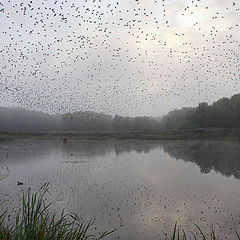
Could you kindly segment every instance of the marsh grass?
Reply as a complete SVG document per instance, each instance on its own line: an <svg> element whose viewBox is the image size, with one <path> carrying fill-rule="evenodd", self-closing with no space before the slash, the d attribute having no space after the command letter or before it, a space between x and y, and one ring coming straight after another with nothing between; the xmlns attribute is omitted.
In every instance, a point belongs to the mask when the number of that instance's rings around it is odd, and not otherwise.
<svg viewBox="0 0 240 240"><path fill-rule="evenodd" d="M45 194L47 193L49 184L45 184L38 193L31 193L29 190L27 194L23 194L21 208L17 215L15 220L15 224L11 227L6 225L5 222L6 212L0 216L0 240L68 240L99 240L104 238L115 231L108 231L101 233L96 236L90 233L93 222L94 221L90 221L86 224L81 221L78 216L73 214L67 215L63 210L59 218L53 213L50 210L51 203L47 204L44 198Z"/></svg>
<svg viewBox="0 0 240 240"><path fill-rule="evenodd" d="M185 234L187 233L183 230L185 229L181 229L177 226L177 222L176 222L171 236L170 237L165 233L163 231L164 237L165 235L165 240L218 240L222 239L220 237L216 235L214 228L212 226L210 233L207 234L203 232L199 226L193 223L193 224L196 228L196 231L194 232L190 232L190 234ZM236 236L237 237L236 239L240 240L240 236L237 230L235 230Z"/></svg>

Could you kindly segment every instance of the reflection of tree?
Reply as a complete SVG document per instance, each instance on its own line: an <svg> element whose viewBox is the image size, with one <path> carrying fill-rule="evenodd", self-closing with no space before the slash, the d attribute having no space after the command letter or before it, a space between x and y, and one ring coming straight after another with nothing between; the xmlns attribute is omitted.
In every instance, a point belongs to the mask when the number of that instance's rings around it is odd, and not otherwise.
<svg viewBox="0 0 240 240"><path fill-rule="evenodd" d="M28 161L39 161L42 159L46 159L51 155L55 155L59 153L62 153L71 158L71 154L78 156L83 156L89 158L93 158L99 156L103 157L110 153L114 153L118 155L131 152L143 153L147 153L157 148L162 147L164 151L177 160L182 159L183 161L196 163L199 167L202 173L208 174L212 169L226 176L231 176L232 174L235 178L240 179L240 146L238 145L217 142L185 141L147 141L125 140L69 140L66 145L59 141L36 140L26 141L22 141L14 142L5 146L9 155L6 162L0 160L0 173L7 170L5 162L9 164L12 162L19 164Z"/></svg>
<svg viewBox="0 0 240 240"><path fill-rule="evenodd" d="M116 154L121 154L121 153L134 151L138 153L147 153L149 152L157 146L149 142L135 141L116 141L114 145L115 150Z"/></svg>
<svg viewBox="0 0 240 240"><path fill-rule="evenodd" d="M140 153L147 153L160 145L149 141L123 140L77 140L69 139L65 145L59 140L34 140L14 141L8 144L7 143L2 147L6 148L9 153L9 156L6 161L8 163L14 163L21 164L28 161L31 162L35 161L39 161L42 159L47 159L51 155L62 153L66 156L71 157L71 153L75 156L81 156L89 158L93 158L99 156L103 157L112 152L118 155L129 152L134 151Z"/></svg>
<svg viewBox="0 0 240 240"><path fill-rule="evenodd" d="M172 157L178 160L181 159L187 162L194 162L200 167L201 173L209 173L212 169L226 176L233 176L238 179L240 179L240 146L236 145L217 142L182 142L178 141L180 142L164 143L162 145L165 152L166 152Z"/></svg>
<svg viewBox="0 0 240 240"><path fill-rule="evenodd" d="M81 155L85 155L93 157L99 155L104 156L108 153L111 152L115 152L117 156L125 152L128 153L132 151L138 152L139 153L143 153L141 152L147 153L154 149L157 145L150 142L143 141L119 140L112 140L100 141L96 140L86 141L72 141L70 140L67 145L63 145L63 149L68 153L73 152Z"/></svg>
<svg viewBox="0 0 240 240"><path fill-rule="evenodd" d="M1 152L0 155L0 180L1 180L5 178L9 175L9 169L5 163L6 158L8 157L8 153L4 154L6 153Z"/></svg>

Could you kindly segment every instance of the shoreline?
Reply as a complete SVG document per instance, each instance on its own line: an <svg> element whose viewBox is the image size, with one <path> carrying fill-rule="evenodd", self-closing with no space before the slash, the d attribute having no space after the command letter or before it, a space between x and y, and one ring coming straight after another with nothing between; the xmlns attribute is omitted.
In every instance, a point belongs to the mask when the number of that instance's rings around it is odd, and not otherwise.
<svg viewBox="0 0 240 240"><path fill-rule="evenodd" d="M0 140L5 141L3 140L26 139L75 139L98 140L119 139L126 140L134 139L137 140L214 140L221 141L240 142L240 129L233 129L223 132L191 131L186 130L184 131L175 130L177 131L152 132L119 132L115 131L111 132L43 132L4 132L0 133Z"/></svg>

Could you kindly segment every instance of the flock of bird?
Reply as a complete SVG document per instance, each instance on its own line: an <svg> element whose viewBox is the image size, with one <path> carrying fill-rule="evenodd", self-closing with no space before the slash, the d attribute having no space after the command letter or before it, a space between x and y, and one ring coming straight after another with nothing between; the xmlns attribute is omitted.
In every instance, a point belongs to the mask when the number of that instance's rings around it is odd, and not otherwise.
<svg viewBox="0 0 240 240"><path fill-rule="evenodd" d="M213 101L224 95L231 95L239 90L239 59L240 55L239 24L240 3L232 1L206 1L198 0L184 1L148 0L150 1L130 0L119 1L115 0L72 0L38 1L34 0L22 1L7 0L0 2L0 27L1 31L0 54L0 104L15 105L59 114L67 111L82 110L89 110L101 112L126 114L138 109L147 110L156 107L161 110L161 102L174 101L189 104L195 103L199 100Z"/></svg>

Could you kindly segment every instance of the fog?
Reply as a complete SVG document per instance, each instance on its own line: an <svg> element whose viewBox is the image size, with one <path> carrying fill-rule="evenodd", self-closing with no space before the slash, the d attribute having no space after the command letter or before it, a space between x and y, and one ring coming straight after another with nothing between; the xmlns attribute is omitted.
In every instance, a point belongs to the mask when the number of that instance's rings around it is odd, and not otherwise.
<svg viewBox="0 0 240 240"><path fill-rule="evenodd" d="M14 108L0 107L0 132L55 132L64 131L68 132L75 131L87 132L92 131L98 132L99 131L103 132L105 131L109 132L113 131L118 132L149 132L153 133L174 130L186 130L202 128L224 128L229 129L240 128L240 94L236 94L229 98L222 98L210 105L205 102L199 103L199 105L194 108L183 108L172 111L162 117L153 117L141 116L133 117L116 115L114 116L103 113L99 113L90 111L77 111L73 113L67 113L59 115L53 114L48 114L43 112L23 109L21 108ZM240 140L240 134L236 135Z"/></svg>

